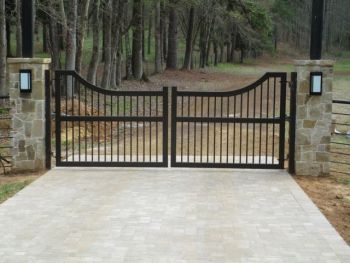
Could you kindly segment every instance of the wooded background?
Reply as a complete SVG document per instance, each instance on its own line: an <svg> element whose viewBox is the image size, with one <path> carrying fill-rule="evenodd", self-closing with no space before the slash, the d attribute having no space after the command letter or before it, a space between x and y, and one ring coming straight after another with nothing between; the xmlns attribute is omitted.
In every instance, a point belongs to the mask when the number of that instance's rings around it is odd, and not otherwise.
<svg viewBox="0 0 350 263"><path fill-rule="evenodd" d="M287 43L290 47L300 51L308 51L310 39L311 0L66 0L35 0L35 56L50 56L53 62L52 69L76 70L92 83L100 85L104 88L117 89L123 79L147 79L148 74L161 73L166 69L181 69L189 70L195 67L204 67L221 63L243 63L246 57L257 57L266 52L273 53L278 51L281 43ZM21 0L0 0L0 95L5 93L6 57L21 57L22 43L21 12ZM328 52L350 48L350 0L325 0L324 51Z"/></svg>

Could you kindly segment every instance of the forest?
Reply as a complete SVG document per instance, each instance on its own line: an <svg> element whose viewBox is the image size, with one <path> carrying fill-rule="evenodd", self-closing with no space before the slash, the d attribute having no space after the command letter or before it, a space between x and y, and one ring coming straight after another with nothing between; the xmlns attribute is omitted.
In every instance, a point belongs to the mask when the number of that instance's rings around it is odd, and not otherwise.
<svg viewBox="0 0 350 263"><path fill-rule="evenodd" d="M142 80L147 81L148 75L161 73L165 70L179 69L188 70L210 66L215 66L221 63L244 63L245 58L256 58L265 53L272 54L278 52L280 43L287 43L293 49L304 51L308 49L310 40L311 0L68 0L35 0L35 57L52 57L52 69L75 70L90 82L107 89L117 89L125 79ZM0 0L0 94L6 95L5 81L6 57L22 57L21 0ZM324 52L350 49L350 18L348 14L350 7L350 0L326 0L324 14Z"/></svg>

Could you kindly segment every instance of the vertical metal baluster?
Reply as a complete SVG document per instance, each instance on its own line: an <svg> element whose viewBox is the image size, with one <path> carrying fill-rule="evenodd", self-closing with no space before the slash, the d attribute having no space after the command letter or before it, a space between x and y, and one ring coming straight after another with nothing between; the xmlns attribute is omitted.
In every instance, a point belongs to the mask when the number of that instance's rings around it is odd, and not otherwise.
<svg viewBox="0 0 350 263"><path fill-rule="evenodd" d="M121 161L120 160L120 132L119 130L120 126L119 122L121 121L118 121L117 124L117 162ZM119 115L120 111L120 100L118 95L117 98L117 116L120 117Z"/></svg>
<svg viewBox="0 0 350 263"><path fill-rule="evenodd" d="M253 158L252 156L253 160L253 164L255 164L255 131L256 123L254 122L253 125ZM256 117L256 88L254 88L254 100L253 98L254 110L253 108L254 114L253 112L254 121L257 120L255 119Z"/></svg>
<svg viewBox="0 0 350 263"><path fill-rule="evenodd" d="M100 121L98 121L98 141L97 139L98 147L98 162L100 162ZM97 102L98 118L100 115L100 93L97 93L98 99L97 97Z"/></svg>
<svg viewBox="0 0 350 263"><path fill-rule="evenodd" d="M222 163L222 151L223 150L222 147L223 149L222 145L223 147L222 138L223 138L222 133L223 124L221 120L220 125L220 163ZM221 95L221 118L223 118L223 98Z"/></svg>
<svg viewBox="0 0 350 263"><path fill-rule="evenodd" d="M123 162L126 162L126 122L124 118L123 125L123 153L124 159L123 157ZM123 116L125 119L126 115L126 95L124 95L123 98Z"/></svg>
<svg viewBox="0 0 350 263"><path fill-rule="evenodd" d="M266 101L267 107L267 111L266 116L268 120L269 117L269 102L270 84L270 80L268 77L267 86L267 103ZM266 165L268 162L267 157L268 159L268 136L269 126L267 122L266 125L266 146L265 161Z"/></svg>
<svg viewBox="0 0 350 263"><path fill-rule="evenodd" d="M133 146L132 142L133 134L132 126L133 124L130 120L130 152L129 150L130 154L130 162L134 161L133 160L133 151L132 151L133 149L132 144ZM133 115L132 110L133 109L132 102L132 96L130 96L130 116L132 116Z"/></svg>
<svg viewBox="0 0 350 263"><path fill-rule="evenodd" d="M233 127L233 163L237 162L235 161L236 149L236 122L234 122ZM233 117L235 120L236 116L236 96L234 96L234 114L233 112L234 117Z"/></svg>
<svg viewBox="0 0 350 263"><path fill-rule="evenodd" d="M104 125L104 156L105 154L104 159L106 163L107 161L107 124L105 120ZM106 96L104 93L104 115L106 118L107 114L107 108L106 104L107 104Z"/></svg>
<svg viewBox="0 0 350 263"><path fill-rule="evenodd" d="M159 122L157 120L156 125L156 161L158 164L158 126ZM157 118L159 116L158 109L158 96L156 96L156 114Z"/></svg>
<svg viewBox="0 0 350 263"><path fill-rule="evenodd" d="M246 164L248 164L249 150L249 124L247 121L246 128L247 129L246 136ZM247 117L248 119L250 115L249 112L249 108L250 104L249 100L250 95L250 91L249 91L245 94L247 94Z"/></svg>
<svg viewBox="0 0 350 263"><path fill-rule="evenodd" d="M145 138L146 140L145 131L145 121L143 121L143 162L145 162ZM146 101L145 96L143 96L143 117L145 117L146 113L145 109L145 105Z"/></svg>
<svg viewBox="0 0 350 263"><path fill-rule="evenodd" d="M79 133L78 138L78 146L79 158L79 162L81 162L81 129L80 125L81 127L81 123L79 120L78 125L79 123L78 130ZM80 118L81 114L81 103L80 88L80 84L79 82L77 86L78 98L78 115Z"/></svg>
<svg viewBox="0 0 350 263"><path fill-rule="evenodd" d="M240 138L239 142L240 142L239 152L240 164L242 163L242 121L240 124ZM240 118L243 118L243 94L241 94L240 97Z"/></svg>
<svg viewBox="0 0 350 263"><path fill-rule="evenodd" d="M66 116L70 115L68 113L68 76L66 76L66 82L65 80L66 86L66 95L65 93L66 97ZM66 143L65 141L66 147L66 161L68 161L68 123L66 120Z"/></svg>
<svg viewBox="0 0 350 263"><path fill-rule="evenodd" d="M111 132L111 162L113 162L113 121L111 121L110 134ZM110 116L113 117L113 97L111 94L110 99L110 104L111 102L110 109Z"/></svg>
<svg viewBox="0 0 350 263"><path fill-rule="evenodd" d="M277 118L276 117L276 77L274 77L274 84L273 91L274 89L273 102L273 119ZM272 164L276 163L275 162L275 131L275 123L273 123L273 132L272 141Z"/></svg>
<svg viewBox="0 0 350 263"><path fill-rule="evenodd" d="M91 136L91 162L95 161L94 160L94 123L95 122L91 121L91 131L92 129ZM94 116L94 110L93 112L94 107L93 103L94 103L93 95L94 93L92 89L91 92L91 116Z"/></svg>
<svg viewBox="0 0 350 263"><path fill-rule="evenodd" d="M226 142L227 146L226 144L227 147L226 152L227 156L226 163L229 163L229 132L230 124L228 120L227 124L227 128L226 132L227 138L226 137L227 143ZM230 106L230 98L228 95L227 100L227 117L229 120Z"/></svg>
<svg viewBox="0 0 350 263"><path fill-rule="evenodd" d="M203 123L201 120L201 125L200 134L201 134L200 138L201 142L200 151L200 161L202 164L203 160ZM201 118L203 118L203 96L201 96Z"/></svg>
<svg viewBox="0 0 350 263"><path fill-rule="evenodd" d="M87 162L87 150L88 146L87 143L88 145L87 138L87 123L85 120L85 162ZM87 89L84 85L85 101L85 117L88 116L87 111Z"/></svg>
<svg viewBox="0 0 350 263"><path fill-rule="evenodd" d="M196 131L197 133L196 128L197 124L195 121L194 126L194 162L196 162ZM194 117L197 117L197 97L194 97L195 101L194 106Z"/></svg>
<svg viewBox="0 0 350 263"><path fill-rule="evenodd" d="M262 145L262 138L261 140L262 134L262 123L260 123L260 127L259 144L259 164L261 164ZM261 84L260 87L260 119L262 119L262 110L263 106L262 108L263 100L263 84Z"/></svg>
<svg viewBox="0 0 350 263"><path fill-rule="evenodd" d="M136 152L137 164L139 161L139 122L137 122L137 130L136 135L137 139L136 144L136 150L137 154ZM136 96L136 114L138 118L139 115L139 96Z"/></svg>
<svg viewBox="0 0 350 263"><path fill-rule="evenodd" d="M74 132L74 121L70 122L72 123L72 159L74 163L75 160L75 152L74 143L75 139ZM74 105L74 98L75 82L73 78L73 76L71 76L72 80L71 82L72 86L72 99L71 97L72 101L72 115L73 117L75 113L74 108L75 108Z"/></svg>
<svg viewBox="0 0 350 263"><path fill-rule="evenodd" d="M183 139L184 135L183 126L183 121L181 121L181 163L183 163ZM181 117L184 117L184 96L181 96ZM177 127L171 127L174 129Z"/></svg>
<svg viewBox="0 0 350 263"><path fill-rule="evenodd" d="M214 122L214 131L213 146L213 162L216 163L216 122ZM217 105L216 104L217 98L215 95L214 100L214 118L216 118L216 114L217 108L216 110Z"/></svg>
<svg viewBox="0 0 350 263"><path fill-rule="evenodd" d="M208 120L207 127L207 163L209 163L209 147L210 137L209 139L210 135L210 123ZM207 113L208 119L210 116L210 98L208 95L207 103L208 101Z"/></svg>
<svg viewBox="0 0 350 263"><path fill-rule="evenodd" d="M189 164L190 160L190 122L188 122L188 131L187 146L187 161ZM191 98L192 97L188 96L188 117L190 117L190 104Z"/></svg>
<svg viewBox="0 0 350 263"><path fill-rule="evenodd" d="M149 139L150 139L149 146L149 150L150 156L149 158L151 163L152 161L152 123L150 120L150 128ZM149 107L149 111L150 115L148 116L152 117L152 96L150 96L149 99L150 102L149 105L150 103Z"/></svg>

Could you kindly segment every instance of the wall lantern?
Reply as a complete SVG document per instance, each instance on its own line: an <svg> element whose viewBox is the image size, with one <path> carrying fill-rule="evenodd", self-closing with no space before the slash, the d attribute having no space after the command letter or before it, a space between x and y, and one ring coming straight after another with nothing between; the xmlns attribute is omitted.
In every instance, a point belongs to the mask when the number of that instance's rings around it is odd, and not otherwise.
<svg viewBox="0 0 350 263"><path fill-rule="evenodd" d="M322 95L323 83L322 85L323 80L323 76L322 72L311 72L310 77L310 95Z"/></svg>
<svg viewBox="0 0 350 263"><path fill-rule="evenodd" d="M20 70L20 92L23 93L30 93L32 90L32 71L30 70Z"/></svg>

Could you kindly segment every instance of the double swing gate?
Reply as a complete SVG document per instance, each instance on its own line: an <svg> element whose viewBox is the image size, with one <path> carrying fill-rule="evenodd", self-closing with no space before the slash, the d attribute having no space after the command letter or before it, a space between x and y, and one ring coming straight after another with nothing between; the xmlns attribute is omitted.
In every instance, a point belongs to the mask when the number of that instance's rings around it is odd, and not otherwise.
<svg viewBox="0 0 350 263"><path fill-rule="evenodd" d="M87 82L73 71L57 71L55 75L56 166L135 167L168 167L168 156L169 154L172 167L255 168L280 169L284 168L286 147L286 124L288 120L290 133L289 144L293 146L294 140L295 110L293 106L295 97L291 91L290 117L286 117L287 101L287 73L267 73L259 80L243 89L225 92L206 92L182 91L172 88L170 101L168 88L158 91L118 91L101 89ZM292 73L292 84L296 82L296 75ZM289 151L289 160L294 157L293 151Z"/></svg>

